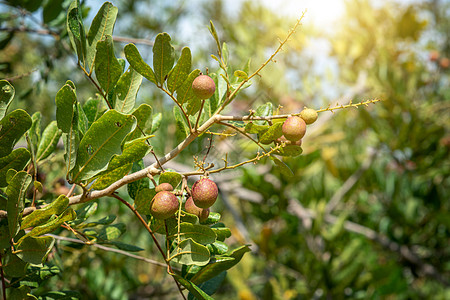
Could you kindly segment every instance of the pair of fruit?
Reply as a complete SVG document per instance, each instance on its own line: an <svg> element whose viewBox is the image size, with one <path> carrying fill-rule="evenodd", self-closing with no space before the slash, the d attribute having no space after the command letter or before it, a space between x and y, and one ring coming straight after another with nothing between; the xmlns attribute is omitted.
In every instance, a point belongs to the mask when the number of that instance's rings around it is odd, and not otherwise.
<svg viewBox="0 0 450 300"><path fill-rule="evenodd" d="M282 125L282 129L283 135L285 139L296 145L301 145L301 140L306 132L306 126L315 122L318 116L317 112L314 109L306 108L300 113L300 116L292 116L287 118ZM280 142L283 141L282 139L280 139Z"/></svg>
<svg viewBox="0 0 450 300"><path fill-rule="evenodd" d="M216 184L211 180L207 178L203 178L194 183L191 190L191 197L188 198L185 204L185 208L186 212L199 216L200 221L203 221L207 219L209 215L209 207L215 203L218 195L218 189ZM169 218L175 214L179 207L179 203L177 197L172 193L173 187L168 183L162 183L155 188L156 194L150 205L150 211L154 218L159 219L165 219Z"/></svg>

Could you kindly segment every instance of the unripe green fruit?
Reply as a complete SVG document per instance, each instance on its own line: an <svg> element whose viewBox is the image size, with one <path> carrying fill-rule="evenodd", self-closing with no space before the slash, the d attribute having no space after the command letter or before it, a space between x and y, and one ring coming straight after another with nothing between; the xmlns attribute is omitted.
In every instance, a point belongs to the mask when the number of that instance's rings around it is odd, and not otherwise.
<svg viewBox="0 0 450 300"><path fill-rule="evenodd" d="M214 204L218 196L218 189L216 184L211 180L207 178L203 178L194 183L192 187L191 192L193 200L196 206L200 208L208 208Z"/></svg>
<svg viewBox="0 0 450 300"><path fill-rule="evenodd" d="M318 114L316 110L309 108L305 108L300 112L300 116L305 122L308 125L313 123L317 120L318 116Z"/></svg>
<svg viewBox="0 0 450 300"><path fill-rule="evenodd" d="M306 131L306 125L305 121L301 118L296 116L292 116L288 118L285 121L282 126L282 131L285 138L289 140L294 142L299 140L305 135Z"/></svg>
<svg viewBox="0 0 450 300"><path fill-rule="evenodd" d="M169 218L175 214L179 207L179 202L176 196L172 193L168 191L159 191L152 200L150 206L150 211L154 218L163 220Z"/></svg>
<svg viewBox="0 0 450 300"><path fill-rule="evenodd" d="M173 186L169 183L163 183L159 184L159 185L155 187L155 190L157 193L163 191L173 191Z"/></svg>
<svg viewBox="0 0 450 300"><path fill-rule="evenodd" d="M201 222L206 220L208 218L210 211L210 209L208 208L201 208L195 205L195 204L192 197L190 197L186 200L185 205L185 211L189 213L197 216Z"/></svg>
<svg viewBox="0 0 450 300"><path fill-rule="evenodd" d="M213 79L207 75L201 75L197 77L193 81L192 85L192 89L194 93L198 98L203 99L209 99L214 93L216 88L215 83Z"/></svg>

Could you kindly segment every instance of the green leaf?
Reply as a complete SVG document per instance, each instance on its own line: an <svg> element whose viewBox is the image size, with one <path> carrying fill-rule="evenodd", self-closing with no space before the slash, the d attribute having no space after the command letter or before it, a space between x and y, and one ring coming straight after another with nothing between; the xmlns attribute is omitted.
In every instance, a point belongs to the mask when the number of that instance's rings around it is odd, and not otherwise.
<svg viewBox="0 0 450 300"><path fill-rule="evenodd" d="M191 239L196 242L205 245L210 244L215 242L216 236L214 232L210 227L203 225L198 225L184 222L180 224L180 239L183 240L187 239ZM178 231L177 227L175 227L168 232L171 237L178 237Z"/></svg>
<svg viewBox="0 0 450 300"><path fill-rule="evenodd" d="M254 134L263 134L269 129L269 125L259 125L252 122L250 122L245 125L245 130L247 133Z"/></svg>
<svg viewBox="0 0 450 300"><path fill-rule="evenodd" d="M137 125L134 131L132 132L127 136L126 140L129 141L142 137L144 133L144 135L148 135L152 134L152 125L153 121L152 114L152 107L149 105L144 103L140 105L137 109L132 112L131 114L135 116L137 120Z"/></svg>
<svg viewBox="0 0 450 300"><path fill-rule="evenodd" d="M153 189L145 188L141 188L140 191L139 189L135 198L134 204L138 212L145 215L149 215L151 214L150 209L150 205L153 198L156 194L156 192L154 188Z"/></svg>
<svg viewBox="0 0 450 300"><path fill-rule="evenodd" d="M24 206L24 202L27 190L32 180L32 177L24 171L21 171L16 173L10 181L8 187L7 185L6 194L8 199L7 206L7 216L8 224L9 228L10 238L14 237L18 231L19 227L19 218Z"/></svg>
<svg viewBox="0 0 450 300"><path fill-rule="evenodd" d="M227 82L225 80L220 74L223 74L224 70L220 70L217 74L214 73L209 75L214 79L216 85L216 89L214 94L209 100L206 104L207 106L209 103L211 114L216 111L220 104L221 105L225 98L228 88Z"/></svg>
<svg viewBox="0 0 450 300"><path fill-rule="evenodd" d="M221 241L217 241L213 242L215 243L209 244L207 246L209 250L212 255L221 255L226 254L229 250L229 248L227 244Z"/></svg>
<svg viewBox="0 0 450 300"><path fill-rule="evenodd" d="M110 241L106 242L100 242L100 244L103 244L112 245L121 250L123 250L129 252L136 252L143 251L144 249L137 246L124 243L117 241Z"/></svg>
<svg viewBox="0 0 450 300"><path fill-rule="evenodd" d="M229 55L228 47L226 43L224 41L222 44L222 53L223 67L227 67L228 63Z"/></svg>
<svg viewBox="0 0 450 300"><path fill-rule="evenodd" d="M131 169L133 163L142 159L148 152L150 148L146 141L146 137L134 140L125 144L122 154L117 156L114 156L108 165L108 169L101 173L99 177L93 186L94 189L103 189L107 187L114 182L118 180L127 174Z"/></svg>
<svg viewBox="0 0 450 300"><path fill-rule="evenodd" d="M137 194L140 189L147 188L149 187L149 178L146 177L133 182L132 182L127 185L127 190L130 197L135 200ZM145 167L144 166L143 160L141 160L137 162L134 162L132 168L131 172L136 172L141 170Z"/></svg>
<svg viewBox="0 0 450 300"><path fill-rule="evenodd" d="M162 115L161 113L157 113L152 116L152 121L151 134L152 134L158 130L161 124L162 120Z"/></svg>
<svg viewBox="0 0 450 300"><path fill-rule="evenodd" d="M216 235L218 241L223 241L231 236L231 231L229 228L223 227L211 227L211 228L214 232ZM218 223L218 224L222 224L224 226L222 223ZM216 223L215 225L217 225Z"/></svg>
<svg viewBox="0 0 450 300"><path fill-rule="evenodd" d="M247 73L241 70L237 70L234 72L234 76L238 78L246 80L247 78L248 80L248 76Z"/></svg>
<svg viewBox="0 0 450 300"><path fill-rule="evenodd" d="M181 183L182 177L179 173L173 172L169 172L165 171L167 172L162 173L159 178L159 184L166 183L170 183L174 189Z"/></svg>
<svg viewBox="0 0 450 300"><path fill-rule="evenodd" d="M86 55L86 42L85 31L81 15L81 9L79 5L79 0L75 0L69 5L66 23L68 35L72 45L76 52L78 57L78 61L85 67Z"/></svg>
<svg viewBox="0 0 450 300"><path fill-rule="evenodd" d="M64 10L62 5L63 5L64 0L51 0L47 1L43 8L43 23L47 24L57 18Z"/></svg>
<svg viewBox="0 0 450 300"><path fill-rule="evenodd" d="M26 131L30 128L32 123L31 118L28 113L21 109L17 109L6 115L0 122L0 158L9 155L12 151L14 146Z"/></svg>
<svg viewBox="0 0 450 300"><path fill-rule="evenodd" d="M188 280L176 274L172 274L172 276L176 278L176 280L180 283L187 289L188 289L191 294L199 300L213 300L215 299L211 297L202 290L197 286Z"/></svg>
<svg viewBox="0 0 450 300"><path fill-rule="evenodd" d="M16 287L11 287L10 290L8 298L8 300L26 300L37 299L36 297L30 294L31 288L27 286L23 285L22 286Z"/></svg>
<svg viewBox="0 0 450 300"><path fill-rule="evenodd" d="M207 220L203 222L204 224L209 225L214 224L218 225L220 224L215 224L220 221L221 216L220 213L214 212L210 212L210 213Z"/></svg>
<svg viewBox="0 0 450 300"><path fill-rule="evenodd" d="M75 226L83 222L93 214L97 210L98 204L95 202L91 202L82 206L80 209L76 210L76 212L77 218L69 223L71 226Z"/></svg>
<svg viewBox="0 0 450 300"><path fill-rule="evenodd" d="M68 207L69 203L69 199L64 195L60 195L60 196L45 207L41 209L37 209L30 214L23 218L21 225L21 229L24 229L42 224L49 220L52 215L58 215L64 211Z"/></svg>
<svg viewBox="0 0 450 300"><path fill-rule="evenodd" d="M75 112L75 106L74 106L77 101L77 97L74 88L69 84L67 83L57 92L55 100L56 104L56 120L59 128L65 133L69 133L71 129L74 116Z"/></svg>
<svg viewBox="0 0 450 300"><path fill-rule="evenodd" d="M58 127L56 121L52 121L48 125L43 132L41 140L37 149L36 157L36 161L42 160L46 158L55 151L58 142L61 136L62 132Z"/></svg>
<svg viewBox="0 0 450 300"><path fill-rule="evenodd" d="M200 98L196 97L192 90L192 83L195 79L195 78L199 76L200 72L200 70L198 69L194 69L188 76L182 85L177 89L176 90L177 95L177 99L180 104L188 103L192 101L196 101L200 102ZM196 100L193 99L195 98Z"/></svg>
<svg viewBox="0 0 450 300"><path fill-rule="evenodd" d="M286 146L274 152L274 154L282 156L286 156L293 157L300 155L303 151L301 147L296 145L286 145Z"/></svg>
<svg viewBox="0 0 450 300"><path fill-rule="evenodd" d="M37 265L42 264L51 250L53 246L55 241L53 237L47 236L42 237L28 237L24 239L17 245L16 249L16 253L19 258L26 262Z"/></svg>
<svg viewBox="0 0 450 300"><path fill-rule="evenodd" d="M217 32L214 25L212 21L210 19L210 25L209 30L211 34L216 42L219 54L220 53L222 52L221 47L221 46Z"/></svg>
<svg viewBox="0 0 450 300"><path fill-rule="evenodd" d="M146 63L145 63L140 54L138 50L134 44L127 44L124 48L125 57L130 64L130 66L140 74L146 78L146 79L155 84L157 84L155 74L150 66Z"/></svg>
<svg viewBox="0 0 450 300"><path fill-rule="evenodd" d="M91 178L100 172L106 169L109 162L114 154L121 154L121 144L126 135L135 128L136 120L134 116L121 114L114 110L109 110L96 121L92 125L86 133L81 142L77 153L76 164L72 171L73 181L77 182Z"/></svg>
<svg viewBox="0 0 450 300"><path fill-rule="evenodd" d="M32 124L28 132L30 139L31 144L34 150L33 150L36 154L36 150L40 142L41 134L41 120L42 116L40 112L36 112L31 116Z"/></svg>
<svg viewBox="0 0 450 300"><path fill-rule="evenodd" d="M259 141L263 144L269 144L273 142L274 140L279 138L283 135L282 131L282 127L283 123L276 123L271 126L270 126L268 130L260 136Z"/></svg>
<svg viewBox="0 0 450 300"><path fill-rule="evenodd" d="M226 271L225 271L214 277L209 280L198 285L199 288L209 295L213 295L219 288L222 284L226 277L227 273ZM192 293L188 293L188 300L193 300L195 299Z"/></svg>
<svg viewBox="0 0 450 300"><path fill-rule="evenodd" d="M167 81L167 85L170 92L173 93L176 89L180 87L187 78L190 72L191 68L191 61L192 59L190 50L187 46L182 49L181 55L176 65L169 73Z"/></svg>
<svg viewBox="0 0 450 300"><path fill-rule="evenodd" d="M6 173L11 169L18 171L22 170L27 164L31 157L30 152L25 148L18 148L13 151L8 155L4 157L0 158L0 187L4 187L7 186L6 177Z"/></svg>
<svg viewBox="0 0 450 300"><path fill-rule="evenodd" d="M33 237L43 235L52 232L60 227L62 223L74 220L76 218L76 214L74 210L73 209L69 207L62 214L56 218L52 219L46 223L42 225L34 227L31 231L19 239L18 243L20 244L22 240L23 240L29 237Z"/></svg>
<svg viewBox="0 0 450 300"><path fill-rule="evenodd" d="M8 251L6 255L6 256L2 262L3 266L3 270L8 277L21 277L25 275L26 273L27 263L20 259L17 255L13 254L9 251Z"/></svg>
<svg viewBox="0 0 450 300"><path fill-rule="evenodd" d="M98 232L96 236L100 241L109 241L114 240L120 237L126 230L126 226L122 223L118 223L113 225L103 226Z"/></svg>
<svg viewBox="0 0 450 300"><path fill-rule="evenodd" d="M105 2L101 7L94 18L89 29L87 37L88 44L87 51L87 65L91 74L94 67L94 63L96 54L96 47L98 42L105 39L106 35L112 36L115 23L118 11L118 8L113 5L109 2Z"/></svg>
<svg viewBox="0 0 450 300"><path fill-rule="evenodd" d="M88 129L94 121L98 119L101 115L99 106L102 104L101 100L97 98L89 98L83 106L83 110L89 122Z"/></svg>
<svg viewBox="0 0 450 300"><path fill-rule="evenodd" d="M244 245L230 252L225 255L217 257L199 271L190 279L194 284L199 284L208 280L231 268L237 264L242 258L244 254L251 251L248 245ZM228 259L233 257L233 260Z"/></svg>
<svg viewBox="0 0 450 300"><path fill-rule="evenodd" d="M159 33L156 37L153 47L153 68L156 80L160 87L162 86L169 72L172 68L174 63L175 58L174 53L174 48L170 43L171 39L168 33Z"/></svg>
<svg viewBox="0 0 450 300"><path fill-rule="evenodd" d="M210 259L210 255L209 251L206 246L202 245L189 238L188 239L182 240L178 246L173 250L170 256L169 260L173 260L175 262L186 265L195 265L202 266L208 264Z"/></svg>
<svg viewBox="0 0 450 300"><path fill-rule="evenodd" d="M173 112L176 124L176 136L178 140L183 140L190 132L186 119L178 106L173 106Z"/></svg>
<svg viewBox="0 0 450 300"><path fill-rule="evenodd" d="M85 222L80 225L77 226L78 229L93 227L101 225L108 225L114 222L116 218L116 215L108 215L99 220L90 222Z"/></svg>
<svg viewBox="0 0 450 300"><path fill-rule="evenodd" d="M96 46L95 71L96 77L100 85L107 95L112 89L113 89L120 77L122 73L122 67L119 62L115 56L114 51L113 40L111 35L106 35L104 40L98 42Z"/></svg>
<svg viewBox="0 0 450 300"><path fill-rule="evenodd" d="M273 113L273 107L272 103L268 102L266 104L259 106L256 110L255 115L258 116L266 117L267 116L271 116ZM255 121L255 123L259 125L263 125L267 123L267 121Z"/></svg>
<svg viewBox="0 0 450 300"><path fill-rule="evenodd" d="M39 299L42 300L53 300L57 299L68 300L77 300L82 298L82 295L77 291L52 291L42 295Z"/></svg>
<svg viewBox="0 0 450 300"><path fill-rule="evenodd" d="M282 174L288 177L293 177L294 175L294 174L290 168L283 162L279 159L275 157L271 156L270 158L272 159L277 167L277 168L280 172Z"/></svg>
<svg viewBox="0 0 450 300"><path fill-rule="evenodd" d="M142 76L133 69L129 68L126 72L121 75L114 90L115 108L118 111L124 113L128 113L134 108L135 104L136 97L139 89L142 82Z"/></svg>
<svg viewBox="0 0 450 300"><path fill-rule="evenodd" d="M77 105L76 110L76 112L78 116L78 125L79 133L82 137L86 133L89 127L89 121L80 103L79 102L75 105Z"/></svg>

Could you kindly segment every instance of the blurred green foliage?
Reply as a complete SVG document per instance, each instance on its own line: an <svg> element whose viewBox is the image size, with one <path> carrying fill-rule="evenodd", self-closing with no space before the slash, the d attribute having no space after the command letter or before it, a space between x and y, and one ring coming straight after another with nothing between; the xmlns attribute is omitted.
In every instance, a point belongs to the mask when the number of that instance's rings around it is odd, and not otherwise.
<svg viewBox="0 0 450 300"><path fill-rule="evenodd" d="M339 111L330 118L331 112L322 113L303 142L304 152L301 156L282 160L294 171L294 178L284 177L275 166L272 170L259 166L244 168L234 179L234 189L222 191L228 204L216 207L233 227L237 242L251 242L253 252L230 272L215 297L224 299L450 299L449 281L450 195L450 91L449 68L441 63L450 56L450 30L449 3L444 1L427 1L399 4L393 1L374 6L370 1L347 1L346 14L333 34L323 34L319 29L306 27L296 35L274 65L261 74L261 79L240 96L233 109L237 111L247 111L251 103L279 102L288 111L336 102L323 96L327 88L311 70L315 59L304 54L309 37L325 38L332 49L330 59L339 65L334 84L345 88L359 86L353 102L377 97L384 101L366 108ZM7 30L0 32L0 72L4 78L27 74L12 81L16 91L16 100L11 107L27 107L28 112L41 111L44 126L54 119L54 95L67 79L76 80L78 97L86 100L94 89L78 70L63 24L69 1L54 1L20 2L24 10L5 4L0 17L1 28L20 28L24 19L26 28L34 28L42 33ZM184 22L207 24L210 18L216 24L220 38L228 44L231 66L242 69L250 56L252 69L259 65L277 45L276 36L283 36L294 22L291 18L280 16L254 1L244 1L236 16L227 13L225 1L199 1L195 10L185 1L153 1L151 9L146 1L117 2L120 15L115 33L122 36L153 39L159 32L183 32ZM35 295L43 295L50 290L77 290L84 299L137 299L141 297L171 298L176 292L172 282L168 281L163 268L114 253L61 241L49 258L56 276L43 279ZM133 217L117 202L100 200L97 212L115 215L128 228L121 241L147 249L152 242ZM217 144L210 155L219 159L231 148L230 160L251 147L236 137L227 142L216 139ZM201 70L214 64L209 57L215 50L214 39L197 42L193 60ZM144 84L138 102L152 104L153 112L172 113L161 96ZM42 170L55 190L61 187L57 180L65 175L61 160L56 159ZM204 155L205 140L189 146L190 153L183 154L182 160L191 165L192 155ZM159 138L154 145L159 154L175 146L175 141ZM174 136L176 127L164 117L160 134ZM257 197L240 196L239 190L257 192ZM208 33L204 30L188 35L193 40ZM83 15L88 16L91 2L85 1ZM183 35L171 34L178 43L182 44ZM151 53L151 47L143 45L143 55ZM431 51L436 51L439 58L430 60Z"/></svg>

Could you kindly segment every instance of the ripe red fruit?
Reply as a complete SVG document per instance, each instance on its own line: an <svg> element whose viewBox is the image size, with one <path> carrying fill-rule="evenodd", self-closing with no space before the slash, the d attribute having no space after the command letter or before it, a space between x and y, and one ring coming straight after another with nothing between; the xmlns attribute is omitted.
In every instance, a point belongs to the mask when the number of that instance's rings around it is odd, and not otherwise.
<svg viewBox="0 0 450 300"><path fill-rule="evenodd" d="M152 200L150 206L150 211L154 218L163 220L169 218L175 214L179 207L179 202L176 196L172 193L168 191L159 191Z"/></svg>
<svg viewBox="0 0 450 300"><path fill-rule="evenodd" d="M431 52L430 50L429 57L430 61L434 62L438 60L440 56L440 53L436 50L432 50Z"/></svg>
<svg viewBox="0 0 450 300"><path fill-rule="evenodd" d="M206 220L208 218L210 211L210 209L208 208L201 208L195 205L195 204L192 197L190 197L186 200L185 205L185 211L189 213L197 216L201 222Z"/></svg>
<svg viewBox="0 0 450 300"><path fill-rule="evenodd" d="M197 207L202 208L207 208L213 205L218 197L218 189L216 184L211 180L207 178L202 178L194 183L191 190L192 197L194 202Z"/></svg>
<svg viewBox="0 0 450 300"><path fill-rule="evenodd" d="M442 68L445 69L449 68L450 64L450 59L446 57L445 57L441 59L439 63Z"/></svg>
<svg viewBox="0 0 450 300"><path fill-rule="evenodd" d="M216 88L215 83L213 79L207 75L201 75L197 77L193 81L192 85L192 89L194 93L198 98L203 99L209 99L214 93Z"/></svg>
<svg viewBox="0 0 450 300"><path fill-rule="evenodd" d="M159 184L159 185L155 187L155 190L157 193L163 191L173 191L173 186L169 183L163 183Z"/></svg>
<svg viewBox="0 0 450 300"><path fill-rule="evenodd" d="M294 142L299 140L305 135L306 131L306 125L305 121L301 118L296 116L292 116L287 118L284 122L282 126L282 131L285 138L289 140Z"/></svg>

